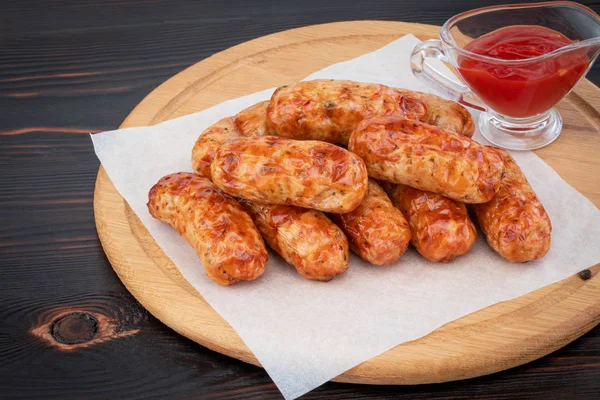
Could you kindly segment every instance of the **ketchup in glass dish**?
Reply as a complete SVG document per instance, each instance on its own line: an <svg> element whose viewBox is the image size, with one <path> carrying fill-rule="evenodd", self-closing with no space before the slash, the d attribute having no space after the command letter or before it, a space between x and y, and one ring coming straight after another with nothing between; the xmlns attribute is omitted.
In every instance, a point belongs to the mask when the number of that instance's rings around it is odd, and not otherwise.
<svg viewBox="0 0 600 400"><path fill-rule="evenodd" d="M514 118L525 118L544 113L570 91L587 70L590 60L583 50L576 50L552 57L529 63L495 63L489 60L480 60L473 57L458 57L458 69L463 79L476 94L496 112ZM470 42L463 48L473 53L501 60L523 60L544 55L574 42L558 32L541 26L507 26L493 31Z"/></svg>

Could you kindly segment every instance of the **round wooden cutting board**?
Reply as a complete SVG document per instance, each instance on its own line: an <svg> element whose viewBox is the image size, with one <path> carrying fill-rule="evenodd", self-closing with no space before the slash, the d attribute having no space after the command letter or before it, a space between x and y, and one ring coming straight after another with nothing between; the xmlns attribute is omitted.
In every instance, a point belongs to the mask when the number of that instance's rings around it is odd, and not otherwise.
<svg viewBox="0 0 600 400"><path fill-rule="evenodd" d="M585 272L516 299L489 307L450 323L420 339L400 345L338 376L335 381L378 384L419 384L463 379L491 373L519 365L548 354L579 337L600 322L600 264ZM145 126L199 111L229 99L300 80L311 73L336 62L345 61L374 50L410 32L421 39L437 38L439 27L395 22L358 21L311 26L270 35L231 48L194 65L164 83L144 99L123 122L122 127ZM235 332L182 277L115 189L104 170L100 168L96 184L94 204L98 234L112 266L128 289L150 313L179 333L213 350L256 365L261 365ZM570 184L600 207L600 90L588 81L583 81L559 106L564 122L564 131L556 142L536 152Z"/></svg>

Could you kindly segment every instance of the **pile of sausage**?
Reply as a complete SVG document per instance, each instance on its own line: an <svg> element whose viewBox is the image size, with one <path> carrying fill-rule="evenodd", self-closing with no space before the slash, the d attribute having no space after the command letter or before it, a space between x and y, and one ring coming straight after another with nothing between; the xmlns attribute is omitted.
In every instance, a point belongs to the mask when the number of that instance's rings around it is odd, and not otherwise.
<svg viewBox="0 0 600 400"><path fill-rule="evenodd" d="M476 240L477 231L469 216L468 204L489 244L496 252L509 261L524 262L543 257L550 248L551 225L549 217L520 169L507 152L470 140L475 126L470 114L460 105L433 95L350 81L316 80L278 88L269 101L256 104L233 117L220 120L201 134L192 151L192 165L195 173L176 173L164 177L150 190L148 208L153 216L171 225L193 246L212 281L224 285L258 278L264 271L267 260L266 243L306 278L327 281L347 270L349 248L366 261L376 265L392 264L399 259L411 243L425 259L437 262L447 262L468 252Z"/></svg>

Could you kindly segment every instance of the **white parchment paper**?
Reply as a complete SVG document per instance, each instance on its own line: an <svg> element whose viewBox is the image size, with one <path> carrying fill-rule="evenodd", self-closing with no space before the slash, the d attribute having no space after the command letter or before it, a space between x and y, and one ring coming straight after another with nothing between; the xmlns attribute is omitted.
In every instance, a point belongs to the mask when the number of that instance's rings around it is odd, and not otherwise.
<svg viewBox="0 0 600 400"><path fill-rule="evenodd" d="M130 205L157 242L191 284L233 327L259 360L287 399L298 397L358 364L402 343L422 336L446 323L495 303L517 297L567 277L600 261L600 212L592 203L562 180L556 172L532 152L513 153L549 214L553 225L552 248L544 259L524 264L507 263L490 249L481 235L471 252L449 264L437 264L426 261L411 249L396 264L389 267L371 266L353 255L348 272L328 283L314 282L301 277L275 253L271 252L266 272L259 280L222 287L210 281L192 248L170 227L152 218L146 208L148 190L163 176L178 171L191 171L190 156L192 147L199 134L212 123L270 97L271 89L220 104L205 111L150 127L125 129L92 135L96 154L119 192ZM331 78L373 82L420 91L433 91L413 78L409 65L409 55L418 40L410 34L368 55L323 69L306 78ZM477 133L476 140L484 141Z"/></svg>

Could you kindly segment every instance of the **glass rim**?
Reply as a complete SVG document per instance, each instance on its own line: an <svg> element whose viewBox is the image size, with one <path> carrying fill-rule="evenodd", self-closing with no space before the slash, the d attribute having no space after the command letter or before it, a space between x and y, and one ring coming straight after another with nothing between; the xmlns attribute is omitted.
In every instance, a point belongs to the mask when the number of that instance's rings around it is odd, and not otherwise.
<svg viewBox="0 0 600 400"><path fill-rule="evenodd" d="M577 8L589 14L597 19L600 25L600 16L588 7L576 2L568 1L549 1L547 2L497 5L474 9L457 14L444 23L440 30L440 37L443 43L464 56L491 63L499 64L522 65L547 59L574 49L586 47L592 45L600 45L600 37L590 38L567 45L545 54L529 58L518 60L504 60L474 53L458 46L454 40L450 32L450 27L465 17L498 10L522 8L536 8L561 5Z"/></svg>

